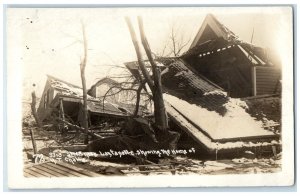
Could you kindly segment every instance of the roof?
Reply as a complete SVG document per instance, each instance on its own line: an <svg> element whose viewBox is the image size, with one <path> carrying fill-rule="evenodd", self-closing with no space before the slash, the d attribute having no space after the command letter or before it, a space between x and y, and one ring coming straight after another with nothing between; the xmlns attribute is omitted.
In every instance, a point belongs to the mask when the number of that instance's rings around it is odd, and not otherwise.
<svg viewBox="0 0 300 196"><path fill-rule="evenodd" d="M229 98L223 105L225 112L221 114L215 111L211 111L204 107L203 108L201 102L197 104L192 104L186 101L174 96L168 94L164 94L164 99L178 112L184 117L200 131L209 137L213 141L217 141L221 142L226 141L238 140L242 141L246 139L247 140L254 138L276 137L274 133L268 130L263 128L262 122L254 119L251 115L247 113L246 108L246 104L242 101L238 99Z"/></svg>
<svg viewBox="0 0 300 196"><path fill-rule="evenodd" d="M50 75L47 75L48 80L53 80L58 81L67 85L74 88L80 88L80 89L82 88L78 86L63 80Z"/></svg>
<svg viewBox="0 0 300 196"><path fill-rule="evenodd" d="M68 82L62 80L49 75L47 75L50 86L59 92L59 94L68 96L73 97L82 98L83 96L83 91L81 87L75 85ZM88 95L87 94L87 99L90 100L98 100L94 98Z"/></svg>
<svg viewBox="0 0 300 196"><path fill-rule="evenodd" d="M128 115L126 112L122 112L117 104L113 104L106 101L94 100L89 100L88 99L87 104L88 111L96 114L107 115L119 117L124 117ZM61 99L64 101L68 102L81 103L83 102L82 98L71 96L59 94L57 94L53 100L51 104L54 108L55 107L59 104L59 100Z"/></svg>
<svg viewBox="0 0 300 196"><path fill-rule="evenodd" d="M237 35L236 35L231 31L224 25L217 20L212 14L208 14L203 22L188 51L181 56L181 57L186 59L190 57L197 56L204 57L211 54L219 52L234 46L238 46L240 49L248 59L258 65L280 65L281 63L279 58L277 54L273 50L264 48L245 42L239 39ZM253 57L250 60L249 56Z"/></svg>
<svg viewBox="0 0 300 196"><path fill-rule="evenodd" d="M273 146L280 145L280 140L279 142L269 138L268 139L264 139L260 138L257 142L246 140L242 141L237 138L237 140L233 140L229 142L222 142L212 140L208 135L201 131L198 130L200 129L191 122L171 105L167 102L166 102L165 106L170 118L176 124L191 137L198 143L205 148L208 152L213 153L225 153L236 152L237 149L250 150L254 150L254 152L257 148L264 149L270 148L270 146Z"/></svg>
<svg viewBox="0 0 300 196"><path fill-rule="evenodd" d="M168 71L162 77L162 81L163 87L165 92L175 96L181 99L189 101L191 103L195 103L200 104L204 107L211 111L218 111L221 115L223 112L223 105L226 101L228 99L223 89L207 79L203 76L195 73L187 65L187 63L182 60L178 60L168 65Z"/></svg>
<svg viewBox="0 0 300 196"><path fill-rule="evenodd" d="M192 43L190 47L190 49L201 43L218 38L222 38L225 40L230 41L235 40L233 41L238 41L238 36L237 36L224 25L217 20L212 14L208 14L204 20L199 30Z"/></svg>
<svg viewBox="0 0 300 196"><path fill-rule="evenodd" d="M252 117L248 112L246 103L239 99L234 99L227 96L226 92L222 89L202 76L194 73L187 63L182 60L177 60L167 66L169 70L162 77L162 82L164 89L164 99L167 104L171 106L169 113L171 115L176 115L179 119L179 114L183 118L196 129L207 137L212 142L224 142L240 140L245 141L253 139L272 138L278 138L278 136L264 128L262 122Z"/></svg>
<svg viewBox="0 0 300 196"><path fill-rule="evenodd" d="M64 101L74 102L78 103L82 103L83 101L83 93L82 88L72 84L56 78L52 76L48 76L48 80L50 84L51 87L58 91L51 103L54 107L59 103L59 99L61 99ZM98 99L91 96L87 95L88 105L88 110L91 112L101 114L105 114L118 116L122 116L127 115L119 109L118 108L119 106L115 104L110 103L106 101L101 101Z"/></svg>

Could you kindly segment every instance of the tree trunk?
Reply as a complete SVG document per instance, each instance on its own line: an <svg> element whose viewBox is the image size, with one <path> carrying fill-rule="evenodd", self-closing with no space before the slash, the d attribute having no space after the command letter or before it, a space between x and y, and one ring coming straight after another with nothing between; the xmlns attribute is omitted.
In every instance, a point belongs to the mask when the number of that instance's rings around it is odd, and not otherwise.
<svg viewBox="0 0 300 196"><path fill-rule="evenodd" d="M82 24L83 35L84 53L84 57L80 65L81 77L83 93L83 127L85 131L85 135L84 144L88 144L88 118L87 101L87 91L86 87L85 70L87 58L87 43L86 38L84 25Z"/></svg>
<svg viewBox="0 0 300 196"><path fill-rule="evenodd" d="M154 84L154 88L152 92L153 94L154 107L155 123L158 128L162 130L167 130L168 128L168 120L166 111L164 103L162 90L161 77L160 69L157 66L152 56L152 53L149 45L144 31L143 22L141 17L138 17L138 20L140 32L142 43L152 68Z"/></svg>
<svg viewBox="0 0 300 196"><path fill-rule="evenodd" d="M140 49L139 44L137 40L136 35L130 20L127 16L125 19L127 23L131 36L133 44L135 48L136 53L138 60L139 66L145 79L146 79L147 83L151 90L152 91L154 87L154 83L149 74L144 63Z"/></svg>
<svg viewBox="0 0 300 196"><path fill-rule="evenodd" d="M140 95L143 88L145 88L145 86L146 80L143 80L139 86L139 87L136 92L137 96L136 104L135 106L135 110L133 116L137 116L138 114L140 102Z"/></svg>
<svg viewBox="0 0 300 196"><path fill-rule="evenodd" d="M163 131L166 131L168 128L168 119L167 115L163 98L161 83L161 79L159 67L154 70L156 73L155 86L153 93L154 109L155 123L158 128Z"/></svg>

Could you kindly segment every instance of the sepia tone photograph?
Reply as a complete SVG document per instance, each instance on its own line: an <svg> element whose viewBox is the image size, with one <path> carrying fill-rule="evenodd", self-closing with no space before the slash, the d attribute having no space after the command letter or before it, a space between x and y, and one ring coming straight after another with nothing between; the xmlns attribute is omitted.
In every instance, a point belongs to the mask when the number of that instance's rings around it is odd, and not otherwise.
<svg viewBox="0 0 300 196"><path fill-rule="evenodd" d="M10 121L8 133L9 165L9 179L13 188L69 188L68 179L103 180L94 185L79 184L79 188L123 187L178 186L178 182L173 184L166 180L158 185L154 181L165 179L185 179L181 186L242 186L246 184L259 186L272 185L292 185L294 180L293 126L293 13L290 7L208 7L104 8L6 8L8 91L8 101L14 108L10 113ZM154 184L141 184L140 179L151 179ZM114 179L123 181L114 184Z"/></svg>

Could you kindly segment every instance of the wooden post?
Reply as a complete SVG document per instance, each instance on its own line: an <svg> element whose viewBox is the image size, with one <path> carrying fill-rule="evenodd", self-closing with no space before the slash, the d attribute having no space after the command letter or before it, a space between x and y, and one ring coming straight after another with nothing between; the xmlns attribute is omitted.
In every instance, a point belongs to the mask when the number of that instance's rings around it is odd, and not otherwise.
<svg viewBox="0 0 300 196"><path fill-rule="evenodd" d="M34 133L32 129L30 129L30 133L33 147L33 150L34 154L37 154L37 150L36 143L34 136Z"/></svg>
<svg viewBox="0 0 300 196"><path fill-rule="evenodd" d="M63 100L61 99L59 100L60 110L60 117L61 117L64 122L65 120L65 118L63 104ZM64 130L65 124L63 121L62 127L62 131L64 134Z"/></svg>
<svg viewBox="0 0 300 196"><path fill-rule="evenodd" d="M32 113L37 124L40 129L42 127L42 125L37 114L36 107L36 95L34 90L31 95L32 95L32 100L31 107Z"/></svg>
<svg viewBox="0 0 300 196"><path fill-rule="evenodd" d="M277 156L276 146L272 146L272 150L274 157L278 157Z"/></svg>
<svg viewBox="0 0 300 196"><path fill-rule="evenodd" d="M256 78L256 67L254 66L252 66L252 82L253 96L256 96L257 94Z"/></svg>

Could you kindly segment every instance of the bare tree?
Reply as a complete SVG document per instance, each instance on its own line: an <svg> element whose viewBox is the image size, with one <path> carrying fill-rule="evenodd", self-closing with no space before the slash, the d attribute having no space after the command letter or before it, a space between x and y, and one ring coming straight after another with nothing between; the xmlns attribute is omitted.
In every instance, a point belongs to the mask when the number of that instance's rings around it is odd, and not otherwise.
<svg viewBox="0 0 300 196"><path fill-rule="evenodd" d="M154 54L158 57L168 57L172 56L177 57L181 55L184 51L184 50L190 42L190 39L185 39L183 34L179 32L178 27L176 30L176 26L175 22L173 22L170 29L170 34L161 52L156 54Z"/></svg>
<svg viewBox="0 0 300 196"><path fill-rule="evenodd" d="M146 66L142 57L142 55L136 35L130 20L128 17L125 17L130 32L133 44L134 45L138 60L139 66L145 79L145 80L149 87L151 91L153 96L154 108L154 113L155 123L158 128L163 131L166 131L168 128L168 121L163 99L161 83L161 75L160 70L157 66L152 56L152 53L149 45L144 31L143 22L141 17L138 17L138 21L139 27L142 43L146 52L149 61L151 65L153 75L153 79L150 75L146 68Z"/></svg>
<svg viewBox="0 0 300 196"><path fill-rule="evenodd" d="M80 69L82 85L83 93L83 127L85 131L85 136L84 143L87 144L88 142L88 118L87 101L87 92L85 74L85 70L87 59L87 42L86 37L84 24L82 22L83 43L84 49L84 55L82 60L80 64Z"/></svg>

